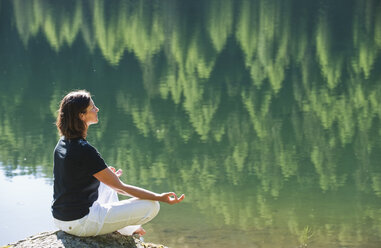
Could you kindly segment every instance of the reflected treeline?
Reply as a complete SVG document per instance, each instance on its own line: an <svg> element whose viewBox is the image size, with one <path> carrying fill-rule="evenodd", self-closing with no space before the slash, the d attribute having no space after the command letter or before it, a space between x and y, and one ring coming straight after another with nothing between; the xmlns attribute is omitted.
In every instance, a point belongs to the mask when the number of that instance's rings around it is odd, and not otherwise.
<svg viewBox="0 0 381 248"><path fill-rule="evenodd" d="M25 1L12 1L15 25L22 41L26 47L31 39L41 33L56 52L67 46L71 46L76 39L83 39L90 51L99 48L105 58L113 65L117 65L127 51L134 53L149 74L149 68L155 55L162 53L167 64L161 75L153 79L148 75L145 79L162 83L175 100L184 88L181 82L195 76L198 81L203 78L208 78L215 67L215 61L222 53L229 39L233 39L242 49L245 66L249 69L253 84L259 87L268 82L275 93L281 89L285 79L285 75L291 64L303 64L312 59L318 61L319 70L331 90L343 80L342 76L349 67L357 75L368 78L378 56L381 45L381 20L378 14L381 8L377 1L352 0L349 7L343 8L342 4L348 5L347 1L336 1L332 4L327 1L277 0L240 1L224 0L222 4L219 0L199 1L115 1L105 4L104 0L86 1L71 1L59 2L47 0ZM304 73L311 73L309 68L299 68Z"/></svg>
<svg viewBox="0 0 381 248"><path fill-rule="evenodd" d="M187 199L218 225L229 225L243 229L270 230L272 234L289 232L296 243L307 243L311 232L316 243L330 245L338 240L343 246L381 239L381 213L379 209L381 193L381 171L379 166L381 102L381 79L380 68L381 26L381 4L377 1L304 1L278 0L240 1L226 0L194 1L71 1L0 1L1 38L8 34L7 39L0 39L0 53L10 59L0 61L0 161L9 173L19 166L34 173L39 164L50 175L52 151L58 137L53 124L60 99L69 89L86 88L96 96L95 100L100 109L101 124L91 128L89 140L96 145L109 164L124 168L126 180L134 184L187 193ZM37 41L45 38L53 52Z"/></svg>

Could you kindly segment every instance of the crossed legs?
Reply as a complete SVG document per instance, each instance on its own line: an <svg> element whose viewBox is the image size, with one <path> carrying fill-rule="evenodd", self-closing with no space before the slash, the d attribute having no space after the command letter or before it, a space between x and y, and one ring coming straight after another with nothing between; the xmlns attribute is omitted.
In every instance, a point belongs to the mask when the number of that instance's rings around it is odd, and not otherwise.
<svg viewBox="0 0 381 248"><path fill-rule="evenodd" d="M67 222L55 220L57 226L64 231L77 236L93 236L105 234L117 231L124 235L132 235L133 233L144 234L144 229L141 228L141 225L146 223L153 219L158 214L160 207L159 203L156 201L144 200L133 198L127 200L119 201L116 192L101 182L98 191L98 200L93 203L87 216L75 221Z"/></svg>

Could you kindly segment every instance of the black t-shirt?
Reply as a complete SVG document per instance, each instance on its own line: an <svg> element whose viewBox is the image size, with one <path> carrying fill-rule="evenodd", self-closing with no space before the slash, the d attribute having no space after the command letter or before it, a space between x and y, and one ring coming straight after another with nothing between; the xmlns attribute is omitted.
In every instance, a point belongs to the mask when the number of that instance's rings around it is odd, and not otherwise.
<svg viewBox="0 0 381 248"><path fill-rule="evenodd" d="M108 167L96 149L85 140L81 138L68 140L61 138L56 145L54 152L54 191L52 209L52 214L57 220L68 221L79 219L83 217L89 213L89 209L98 197L98 193L99 181L92 175Z"/></svg>

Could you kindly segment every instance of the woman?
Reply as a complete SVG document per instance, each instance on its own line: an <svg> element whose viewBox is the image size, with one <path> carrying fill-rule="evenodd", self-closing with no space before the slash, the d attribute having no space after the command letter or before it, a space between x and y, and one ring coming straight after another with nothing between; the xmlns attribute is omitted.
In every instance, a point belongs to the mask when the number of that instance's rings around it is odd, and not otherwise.
<svg viewBox="0 0 381 248"><path fill-rule="evenodd" d="M54 150L54 198L52 206L52 212L56 226L66 232L78 236L94 236L118 231L123 234L128 235L135 234L142 235L146 233L140 225L146 223L156 216L160 207L158 202L165 202L169 204L175 204L180 202L184 199L184 195L178 198L174 192L158 194L141 188L126 184L119 180L122 170L117 171L112 167L108 167L96 149L87 142L86 138L88 129L90 125L98 123L98 118L97 114L99 110L94 104L89 92L82 90L68 93L61 101L56 124L61 137ZM118 201L117 193L133 197L127 200Z"/></svg>

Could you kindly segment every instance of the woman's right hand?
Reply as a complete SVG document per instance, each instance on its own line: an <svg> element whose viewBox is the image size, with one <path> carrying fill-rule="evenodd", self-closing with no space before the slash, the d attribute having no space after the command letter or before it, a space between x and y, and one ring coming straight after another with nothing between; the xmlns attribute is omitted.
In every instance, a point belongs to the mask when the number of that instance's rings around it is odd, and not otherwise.
<svg viewBox="0 0 381 248"><path fill-rule="evenodd" d="M117 172L116 169L114 167L110 166L108 168L115 174L116 174L118 178L122 175L123 171L120 169L119 168Z"/></svg>
<svg viewBox="0 0 381 248"><path fill-rule="evenodd" d="M163 193L159 195L159 201L164 202L165 202L171 205L179 203L185 198L185 195L183 194L179 197L173 192L166 192L168 193Z"/></svg>

